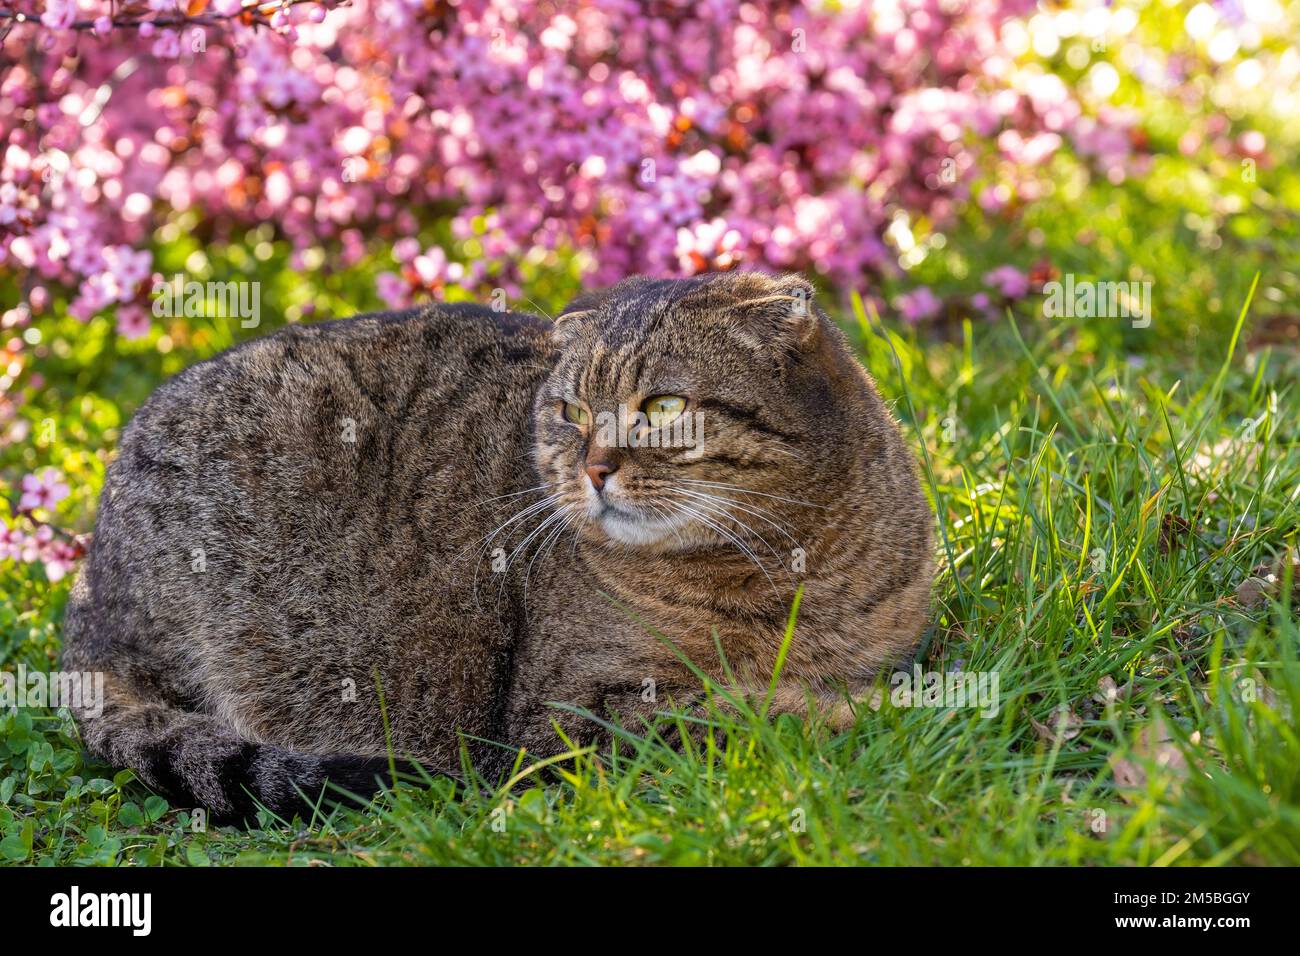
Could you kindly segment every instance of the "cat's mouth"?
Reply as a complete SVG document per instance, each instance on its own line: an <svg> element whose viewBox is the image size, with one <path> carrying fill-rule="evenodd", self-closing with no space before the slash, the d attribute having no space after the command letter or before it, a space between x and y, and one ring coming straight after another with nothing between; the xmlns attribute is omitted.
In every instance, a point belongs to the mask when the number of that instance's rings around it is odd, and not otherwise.
<svg viewBox="0 0 1300 956"><path fill-rule="evenodd" d="M681 516L660 511L656 512L623 502L613 502L604 497L590 503L589 516L601 529L609 539L626 545L643 546L660 544L678 532L683 523Z"/></svg>

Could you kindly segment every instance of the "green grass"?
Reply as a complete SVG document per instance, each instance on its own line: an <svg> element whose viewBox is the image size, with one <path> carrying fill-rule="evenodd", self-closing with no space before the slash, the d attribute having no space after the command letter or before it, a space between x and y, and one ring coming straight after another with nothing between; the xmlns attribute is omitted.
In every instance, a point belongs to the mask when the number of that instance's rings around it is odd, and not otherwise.
<svg viewBox="0 0 1300 956"><path fill-rule="evenodd" d="M1023 316L965 326L943 343L880 324L860 309L845 317L863 357L918 449L940 524L941 574L922 659L925 670L996 671L1001 691L999 712L894 706L884 684L878 708L862 706L854 729L839 736L784 716L773 724L747 708L722 716L701 747L674 752L654 730L631 728L623 755L585 750L539 774L526 759L511 782L439 780L384 796L370 812L346 811L289 826L266 818L258 829L193 832L188 811L152 795L127 773L85 763L73 726L57 714L33 709L0 716L0 857L9 862L205 865L209 863L450 864L1300 864L1300 631L1290 601L1289 555L1296 554L1300 491L1296 353L1247 348L1253 307L1246 295L1232 324L1213 328L1214 352L1169 348L1178 321L1158 315L1150 328L1123 333L1134 349L1107 348L1113 332L1079 320L1054 326ZM86 515L123 414L99 391L128 390L131 405L149 390L121 368L154 367L146 383L192 357L137 349L102 366L100 380L71 378L47 400L61 424L40 448L84 486L66 509ZM54 667L67 581L51 586L35 566L0 564L0 661ZM1242 582L1281 569L1262 601ZM68 355L69 370L90 367L94 359Z"/></svg>

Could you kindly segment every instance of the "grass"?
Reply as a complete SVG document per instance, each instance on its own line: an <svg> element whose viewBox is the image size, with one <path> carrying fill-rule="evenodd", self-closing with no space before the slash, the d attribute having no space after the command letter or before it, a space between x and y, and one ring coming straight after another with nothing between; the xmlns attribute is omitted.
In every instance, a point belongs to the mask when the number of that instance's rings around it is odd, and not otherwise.
<svg viewBox="0 0 1300 956"><path fill-rule="evenodd" d="M1001 700L993 717L971 708L895 707L887 683L849 731L838 735L784 716L773 724L748 708L718 717L704 744L678 753L664 744L661 730L630 729L623 756L582 750L539 775L526 760L511 782L443 779L387 794L372 808L286 824L265 817L257 829L194 831L189 812L152 795L127 773L85 763L71 722L42 709L0 714L0 858L12 863L139 864L278 863L383 864L1300 864L1300 631L1289 595L1300 513L1300 440L1296 352L1249 347L1253 285L1230 324L1205 327L1197 349L1160 347L1180 326L1158 313L1150 329L1115 332L1109 320L967 322L941 342L879 323L860 306L844 316L862 356L923 456L924 477L940 520L941 575L921 661L925 670L997 673ZM51 586L35 565L0 564L0 662L54 668L66 581ZM87 509L104 464L91 449L111 445L124 416L83 379L70 378L47 450L84 489L69 507ZM189 358L150 351L156 378ZM149 386L102 382L134 394L131 405ZM84 356L68 355L69 369L91 366ZM101 375L123 375L111 361Z"/></svg>

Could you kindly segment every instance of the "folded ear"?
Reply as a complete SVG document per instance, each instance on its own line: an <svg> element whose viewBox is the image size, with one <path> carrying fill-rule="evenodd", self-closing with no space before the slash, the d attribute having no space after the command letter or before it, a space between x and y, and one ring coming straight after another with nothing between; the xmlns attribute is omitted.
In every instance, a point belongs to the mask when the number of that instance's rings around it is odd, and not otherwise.
<svg viewBox="0 0 1300 956"><path fill-rule="evenodd" d="M813 300L815 291L811 283L797 275L773 277L759 273L735 273L736 279L729 290L730 308L736 334L757 350L773 350L790 355L810 348L816 341L820 322Z"/></svg>
<svg viewBox="0 0 1300 956"><path fill-rule="evenodd" d="M582 292L569 302L553 320L552 337L560 344L570 341L584 318L599 310L616 294L645 281L640 277L632 277L607 288Z"/></svg>
<svg viewBox="0 0 1300 956"><path fill-rule="evenodd" d="M608 289L582 293L569 302L554 318L551 330L551 337L558 344L562 346L571 340L581 324L581 320L597 310L608 295Z"/></svg>
<svg viewBox="0 0 1300 956"><path fill-rule="evenodd" d="M556 324L580 313L593 311L599 308L611 296L612 288L603 289L581 292L562 309L555 319Z"/></svg>

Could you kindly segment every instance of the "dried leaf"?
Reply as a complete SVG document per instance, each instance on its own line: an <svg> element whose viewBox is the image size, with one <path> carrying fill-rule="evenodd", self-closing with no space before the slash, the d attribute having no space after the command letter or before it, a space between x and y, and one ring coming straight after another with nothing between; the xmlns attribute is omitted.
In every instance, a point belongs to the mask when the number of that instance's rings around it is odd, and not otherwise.
<svg viewBox="0 0 1300 956"><path fill-rule="evenodd" d="M1152 764L1166 771L1176 780L1187 775L1186 756L1174 741L1163 720L1158 717L1142 728L1127 757L1113 755L1110 760L1112 775L1123 799L1131 803L1135 803L1138 796L1132 792L1144 790L1148 780L1148 766ZM1200 737L1193 737L1193 743L1197 742Z"/></svg>
<svg viewBox="0 0 1300 956"><path fill-rule="evenodd" d="M1047 723L1043 723L1036 720L1030 715L1029 721L1040 738L1050 743L1055 741L1059 735L1063 740L1068 741L1078 736L1082 727L1082 721L1074 711L1066 704L1061 704L1052 713Z"/></svg>
<svg viewBox="0 0 1300 956"><path fill-rule="evenodd" d="M1249 577L1242 581L1235 590L1237 602L1244 609L1257 609L1266 606L1268 597L1272 589L1268 581L1259 577Z"/></svg>
<svg viewBox="0 0 1300 956"><path fill-rule="evenodd" d="M1105 705L1110 705L1128 698L1134 689L1131 681L1121 688L1110 675L1105 675L1099 680L1097 693L1093 695L1092 699Z"/></svg>

